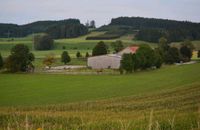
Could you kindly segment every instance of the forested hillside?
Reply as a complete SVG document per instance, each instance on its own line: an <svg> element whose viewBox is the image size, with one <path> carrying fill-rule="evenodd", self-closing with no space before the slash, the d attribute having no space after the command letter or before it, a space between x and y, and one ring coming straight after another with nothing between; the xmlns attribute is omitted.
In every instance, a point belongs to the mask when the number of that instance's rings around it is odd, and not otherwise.
<svg viewBox="0 0 200 130"><path fill-rule="evenodd" d="M1 38L14 37L22 37L26 36L30 34L37 33L48 33L54 38L61 38L72 37L76 37L87 33L87 29L83 24L82 25L78 19L67 19L69 20L53 21L39 21L23 25L9 24L0 24L0 36Z"/></svg>
<svg viewBox="0 0 200 130"><path fill-rule="evenodd" d="M111 24L110 22L109 26L127 26L132 27L133 30L139 30L138 34L136 36L137 39L151 42L158 42L158 40L161 36L165 36L170 42L175 41L181 41L185 39L197 40L200 39L200 23L194 23L186 21L177 21L173 20L157 19L152 18L132 17L120 17L118 18L112 19Z"/></svg>

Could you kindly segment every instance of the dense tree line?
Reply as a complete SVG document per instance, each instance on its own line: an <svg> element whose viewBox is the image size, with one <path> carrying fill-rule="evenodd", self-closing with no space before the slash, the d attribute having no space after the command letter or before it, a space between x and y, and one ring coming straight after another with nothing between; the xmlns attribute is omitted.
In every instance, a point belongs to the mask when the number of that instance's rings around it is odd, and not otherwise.
<svg viewBox="0 0 200 130"><path fill-rule="evenodd" d="M194 51L194 47L193 45L189 40L185 40L185 41L181 43L181 45L180 49L175 47L171 47L168 42L166 38L163 37L159 39L159 48L158 48L160 53L162 56L162 58L165 64L171 64L183 62L188 62L191 60L193 49Z"/></svg>
<svg viewBox="0 0 200 130"><path fill-rule="evenodd" d="M28 35L31 34L45 32L51 34L53 38L59 38L72 37L76 37L87 33L87 29L83 24L82 25L78 19L67 19L69 20L51 21L39 21L28 24L23 25L9 24L0 24L0 37L5 37L3 38L12 37L23 37ZM55 35L56 34L58 35Z"/></svg>
<svg viewBox="0 0 200 130"><path fill-rule="evenodd" d="M64 25L58 25L48 28L46 32L47 33L51 36L56 39L61 38L72 38L87 34L88 32L87 26L86 28L84 25L80 24L66 24Z"/></svg>
<svg viewBox="0 0 200 130"><path fill-rule="evenodd" d="M144 18L140 17L118 17L120 18L112 19L112 20L110 25L130 26L134 29L139 31L138 35L136 35L136 37L138 40L142 40L152 42L158 42L159 37L163 36L167 38L169 42L178 41L183 41L184 39L188 39L195 40L200 39L200 23L195 23L184 21L165 20L163 19Z"/></svg>
<svg viewBox="0 0 200 130"><path fill-rule="evenodd" d="M148 45L140 45L138 50L137 50L135 54L123 54L121 62L121 66L120 69L121 71L125 71L128 73L132 73L133 71L149 69L150 68L155 68L153 67L160 68L164 62L166 64L171 64L184 62L188 62L191 60L193 49L194 51L194 47L192 44L189 40L185 40L185 41L181 43L181 45L180 49L179 49L175 47L171 47L168 42L166 38L163 37L159 39L159 44L158 48L153 49Z"/></svg>
<svg viewBox="0 0 200 130"><path fill-rule="evenodd" d="M131 27L121 26L120 27L116 26L103 26L99 28L98 27L97 31L105 31L106 33L95 36L89 36L85 39L88 40L107 40L120 38L122 36L126 34L134 34L135 32Z"/></svg>

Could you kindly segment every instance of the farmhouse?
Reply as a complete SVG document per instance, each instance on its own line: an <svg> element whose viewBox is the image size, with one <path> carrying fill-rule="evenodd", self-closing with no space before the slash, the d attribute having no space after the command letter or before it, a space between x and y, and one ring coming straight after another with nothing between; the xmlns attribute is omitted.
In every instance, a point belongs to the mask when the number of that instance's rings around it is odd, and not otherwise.
<svg viewBox="0 0 200 130"><path fill-rule="evenodd" d="M132 47L128 47L119 52L115 54L102 55L100 56L89 57L87 63L88 67L91 67L93 69L119 69L121 60L122 59L122 55L125 54L134 53L132 54L136 53L136 52L138 48L137 46L130 46Z"/></svg>

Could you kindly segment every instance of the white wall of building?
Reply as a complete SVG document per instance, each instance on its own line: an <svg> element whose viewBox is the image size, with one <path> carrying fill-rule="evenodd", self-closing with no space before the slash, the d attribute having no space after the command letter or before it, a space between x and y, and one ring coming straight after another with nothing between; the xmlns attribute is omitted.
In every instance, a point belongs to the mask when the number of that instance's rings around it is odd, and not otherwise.
<svg viewBox="0 0 200 130"><path fill-rule="evenodd" d="M87 65L88 63L88 67L91 67L93 69L109 69L107 68L115 69L119 69L121 60L121 56L117 55L103 55L101 56L89 57L88 60Z"/></svg>

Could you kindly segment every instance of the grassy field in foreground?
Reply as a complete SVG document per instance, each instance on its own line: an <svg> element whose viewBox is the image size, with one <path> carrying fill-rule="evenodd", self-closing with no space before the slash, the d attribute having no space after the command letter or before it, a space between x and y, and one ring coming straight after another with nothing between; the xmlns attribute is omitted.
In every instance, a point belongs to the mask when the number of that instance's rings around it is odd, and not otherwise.
<svg viewBox="0 0 200 130"><path fill-rule="evenodd" d="M7 74L0 74L0 130L13 130L17 129L22 130L35 130L39 128L43 130L128 130L200 130L200 64L198 64L179 66L172 66L153 71L145 72L141 72L130 75L118 76L109 75L89 76L51 75L40 74L42 75L17 74L13 75Z"/></svg>
<svg viewBox="0 0 200 130"><path fill-rule="evenodd" d="M106 99L109 98L127 96L135 95L160 91L167 89L182 87L186 86L193 83L199 83L200 75L200 64L198 64L178 66L173 66L165 67L159 70L135 73L131 75L86 75L88 76L80 75L63 75L31 74L0 74L0 106L6 106L29 105L56 104L60 104L72 102L76 102L90 100Z"/></svg>

